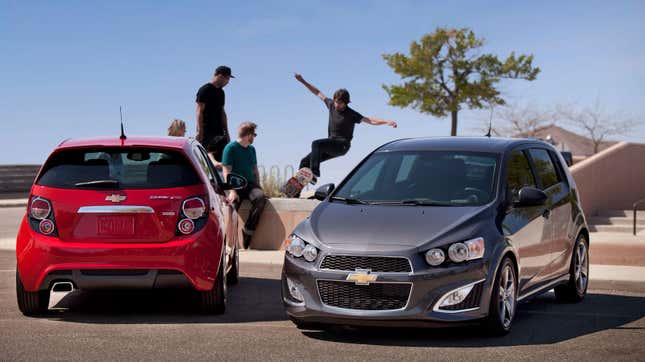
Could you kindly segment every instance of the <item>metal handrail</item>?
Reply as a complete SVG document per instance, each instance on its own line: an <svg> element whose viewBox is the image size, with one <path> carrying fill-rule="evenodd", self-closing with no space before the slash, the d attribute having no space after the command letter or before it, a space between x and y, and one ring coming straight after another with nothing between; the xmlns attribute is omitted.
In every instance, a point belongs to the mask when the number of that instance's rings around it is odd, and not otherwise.
<svg viewBox="0 0 645 362"><path fill-rule="evenodd" d="M643 199L636 201L633 205L633 235L635 236L637 233L637 208L639 204L644 203L645 203L645 199Z"/></svg>

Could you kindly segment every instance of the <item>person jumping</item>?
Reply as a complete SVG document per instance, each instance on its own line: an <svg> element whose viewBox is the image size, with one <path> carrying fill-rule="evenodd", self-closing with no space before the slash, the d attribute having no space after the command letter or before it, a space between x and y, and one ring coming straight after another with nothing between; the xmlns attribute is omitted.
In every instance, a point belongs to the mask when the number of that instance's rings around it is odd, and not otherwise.
<svg viewBox="0 0 645 362"><path fill-rule="evenodd" d="M309 83L299 74L295 72L294 76L300 82L311 92L322 100L325 104L329 111L328 132L328 137L313 141L311 147L311 152L300 161L300 169L307 167L311 169L312 173L317 177L320 177L320 163L330 159L344 155L349 151L354 131L355 124L365 123L376 126L381 125L388 125L394 128L397 128L397 122L371 117L365 117L347 105L350 103L350 96L348 91L343 88L337 90L333 96L333 100L329 98L317 88ZM316 183L314 178L311 183Z"/></svg>

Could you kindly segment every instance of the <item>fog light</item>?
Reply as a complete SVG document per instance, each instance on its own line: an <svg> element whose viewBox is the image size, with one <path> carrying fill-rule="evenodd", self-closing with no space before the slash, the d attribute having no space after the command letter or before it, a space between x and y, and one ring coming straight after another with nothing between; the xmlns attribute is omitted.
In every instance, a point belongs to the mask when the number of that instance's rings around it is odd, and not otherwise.
<svg viewBox="0 0 645 362"><path fill-rule="evenodd" d="M48 219L43 219L39 224L39 228L40 232L46 235L52 234L55 228L54 224L52 221Z"/></svg>
<svg viewBox="0 0 645 362"><path fill-rule="evenodd" d="M452 261L457 263L462 262L468 259L469 251L468 247L465 244L461 243L455 243L450 246L448 251L449 255L449 256Z"/></svg>
<svg viewBox="0 0 645 362"><path fill-rule="evenodd" d="M290 294L293 299L299 302L304 302L304 297L297 286L296 285L290 278L286 278L287 280L288 289Z"/></svg>
<svg viewBox="0 0 645 362"><path fill-rule="evenodd" d="M445 253L440 249L434 248L436 249L431 249L426 252L425 257L427 263L432 266L437 266L444 262L445 260Z"/></svg>
<svg viewBox="0 0 645 362"><path fill-rule="evenodd" d="M307 245L304 249L303 254L304 259L309 262L313 262L316 258L318 254L318 252L317 248L311 245Z"/></svg>
<svg viewBox="0 0 645 362"><path fill-rule="evenodd" d="M441 298L437 304L438 308L450 306L458 304L464 301L473 288L475 284L471 284L452 291L446 294Z"/></svg>
<svg viewBox="0 0 645 362"><path fill-rule="evenodd" d="M184 219L179 222L179 223L178 227L181 233L182 233L186 235L192 233L194 229L194 222L190 219Z"/></svg>

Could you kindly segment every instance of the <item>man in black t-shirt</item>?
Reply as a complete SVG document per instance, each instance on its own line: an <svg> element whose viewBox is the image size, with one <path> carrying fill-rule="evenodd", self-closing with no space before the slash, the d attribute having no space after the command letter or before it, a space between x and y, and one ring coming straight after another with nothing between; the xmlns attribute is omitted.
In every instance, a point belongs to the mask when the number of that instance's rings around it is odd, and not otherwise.
<svg viewBox="0 0 645 362"><path fill-rule="evenodd" d="M320 90L309 83L299 74L295 73L295 78L314 94L320 98L325 104L329 111L328 138L320 139L313 141L311 152L301 160L300 168L306 167L310 168L316 177L320 177L320 163L333 158L341 156L347 153L351 145L355 125L363 122L372 125L387 125L396 128L397 122L371 117L365 117L348 106L350 102L349 92L345 89L340 89L335 92L333 96L333 100L325 96Z"/></svg>
<svg viewBox="0 0 645 362"><path fill-rule="evenodd" d="M232 76L230 67L224 66L218 66L215 71L214 76L211 82L204 85L199 89L196 96L197 110L197 131L196 138L208 152L211 159L216 167L221 167L221 163L223 149L230 140L227 122L227 116L224 110L225 98L224 88L234 76Z"/></svg>

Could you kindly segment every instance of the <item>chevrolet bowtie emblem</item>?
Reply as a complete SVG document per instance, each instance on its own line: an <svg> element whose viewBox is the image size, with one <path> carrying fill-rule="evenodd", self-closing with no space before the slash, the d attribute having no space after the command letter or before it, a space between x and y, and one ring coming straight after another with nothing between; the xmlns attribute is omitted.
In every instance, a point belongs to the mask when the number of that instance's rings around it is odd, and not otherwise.
<svg viewBox="0 0 645 362"><path fill-rule="evenodd" d="M125 195L114 194L107 196L105 199L105 201L110 201L114 203L117 203L125 200L126 198L126 196Z"/></svg>
<svg viewBox="0 0 645 362"><path fill-rule="evenodd" d="M377 275L371 273L371 269L356 269L356 271L351 273L347 276L346 280L349 281L355 282L356 285L368 285L372 282L376 281L378 277Z"/></svg>

